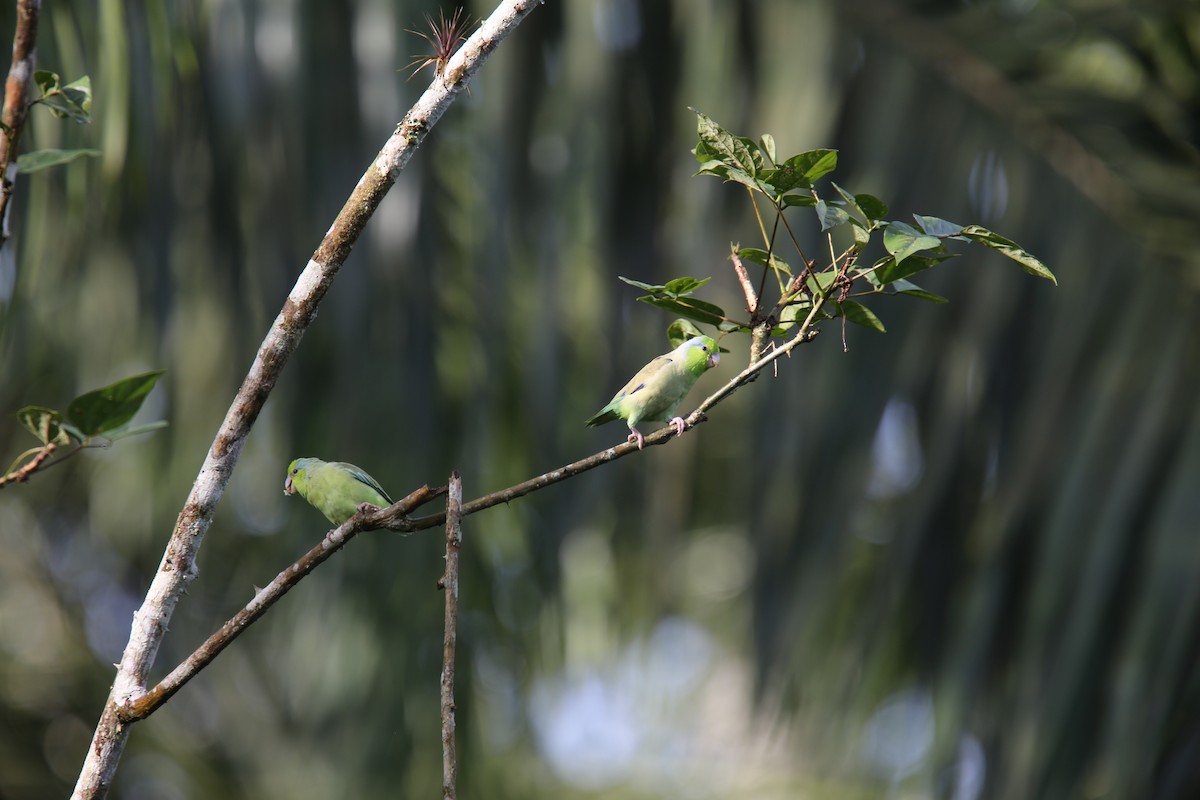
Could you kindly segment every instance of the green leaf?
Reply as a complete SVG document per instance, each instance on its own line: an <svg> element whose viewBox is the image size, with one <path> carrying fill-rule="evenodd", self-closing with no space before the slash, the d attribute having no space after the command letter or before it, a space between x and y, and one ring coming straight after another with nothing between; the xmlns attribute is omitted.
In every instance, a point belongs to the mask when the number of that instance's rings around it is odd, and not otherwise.
<svg viewBox="0 0 1200 800"><path fill-rule="evenodd" d="M836 168L837 160L837 151L830 149L818 149L800 153L786 160L783 165L795 170L801 177L804 185L810 186L818 179Z"/></svg>
<svg viewBox="0 0 1200 800"><path fill-rule="evenodd" d="M768 259L768 252L757 248L743 248L737 251L738 256L744 260L763 266L767 266L776 271L790 276L793 274L789 264L776 256L772 253Z"/></svg>
<svg viewBox="0 0 1200 800"><path fill-rule="evenodd" d="M836 167L837 150L819 149L798 154L777 165L776 169L764 171L759 177L762 182L769 185L781 194L796 188L810 188L815 181Z"/></svg>
<svg viewBox="0 0 1200 800"><path fill-rule="evenodd" d="M873 221L881 219L888 214L888 206L878 198L872 195L863 193L855 195L855 203L863 212L866 217Z"/></svg>
<svg viewBox="0 0 1200 800"><path fill-rule="evenodd" d="M58 74L48 70L35 70L33 77L35 83L39 88L43 95L58 91L60 86L60 78Z"/></svg>
<svg viewBox="0 0 1200 800"><path fill-rule="evenodd" d="M795 206L808 207L815 207L817 200L809 194L787 194L782 196L782 202L785 207Z"/></svg>
<svg viewBox="0 0 1200 800"><path fill-rule="evenodd" d="M973 241L995 249L1004 255L1020 264L1028 273L1048 280L1057 285L1057 279L1045 264L1021 248L1014 242L978 225L972 225L962 229L962 235Z"/></svg>
<svg viewBox="0 0 1200 800"><path fill-rule="evenodd" d="M824 295L833 284L837 277L838 271L835 269L829 269L812 275L806 281L806 285L811 293Z"/></svg>
<svg viewBox="0 0 1200 800"><path fill-rule="evenodd" d="M619 280L635 287L655 293L661 292L665 290L665 286L661 285L652 285L621 276L617 276Z"/></svg>
<svg viewBox="0 0 1200 800"><path fill-rule="evenodd" d="M887 223L884 233L884 245L886 250L894 256L897 263L902 262L911 255L926 250L936 250L942 246L939 239L919 231L903 222L892 221Z"/></svg>
<svg viewBox="0 0 1200 800"><path fill-rule="evenodd" d="M68 444L70 440L67 433L62 428L62 414L56 410L39 406L26 406L16 412L16 416L23 426L44 444L54 443L62 445Z"/></svg>
<svg viewBox="0 0 1200 800"><path fill-rule="evenodd" d="M762 156L753 140L743 137L737 137L725 130L706 115L691 108L697 115L698 121L697 128L699 142L693 151L703 166L697 174L713 174L758 189L762 189L755 178L762 166ZM714 161L719 163L721 167L713 166Z"/></svg>
<svg viewBox="0 0 1200 800"><path fill-rule="evenodd" d="M849 214L842 208L827 203L823 200L817 200L815 207L816 213L821 225L821 231L823 232L846 223L850 218Z"/></svg>
<svg viewBox="0 0 1200 800"><path fill-rule="evenodd" d="M696 325L687 319L677 319L668 326L667 333L667 337L672 348L677 347L693 337L704 335Z"/></svg>
<svg viewBox="0 0 1200 800"><path fill-rule="evenodd" d="M112 430L106 431L104 435L111 441L113 441L162 429L168 427L168 422L163 420L131 426L126 425Z"/></svg>
<svg viewBox="0 0 1200 800"><path fill-rule="evenodd" d="M127 378L85 394L72 401L68 409L68 417L86 437L118 430L134 416L157 381L164 371L159 370Z"/></svg>
<svg viewBox="0 0 1200 800"><path fill-rule="evenodd" d="M77 149L69 150L47 149L19 155L17 159L17 167L20 172L26 174L34 173L48 168L68 163L81 157L95 157L100 155L100 151L93 149Z"/></svg>
<svg viewBox="0 0 1200 800"><path fill-rule="evenodd" d="M885 263L874 274L877 280L877 285L882 286L901 280L919 272L923 271L956 256L946 253L941 253L930 256L912 256L905 259L903 263L898 263L894 257L881 259L879 263Z"/></svg>
<svg viewBox="0 0 1200 800"><path fill-rule="evenodd" d="M939 304L944 304L949 302L947 298L941 296L927 291L913 283L904 279L901 279L894 282L893 287L898 293Z"/></svg>
<svg viewBox="0 0 1200 800"><path fill-rule="evenodd" d="M773 163L776 161L776 151L775 142L771 134L763 134L760 138L760 145L763 151Z"/></svg>
<svg viewBox="0 0 1200 800"><path fill-rule="evenodd" d="M720 307L694 298L679 298L648 296L638 297L638 300L675 313L695 321L719 327L725 320L725 313Z"/></svg>
<svg viewBox="0 0 1200 800"><path fill-rule="evenodd" d="M90 113L92 94L89 76L84 76L64 86L60 86L60 77L55 73L39 69L35 74L35 81L44 94L34 102L43 104L53 113L61 118L70 118L82 124L90 121Z"/></svg>
<svg viewBox="0 0 1200 800"><path fill-rule="evenodd" d="M773 335L784 335L799 322L803 322L807 317L812 307L812 301L805 299L786 305L780 313L779 323L772 331L779 331Z"/></svg>
<svg viewBox="0 0 1200 800"><path fill-rule="evenodd" d="M882 333L887 333L884 325L872 311L860 303L846 299L839 307L847 320Z"/></svg>
<svg viewBox="0 0 1200 800"><path fill-rule="evenodd" d="M670 280L663 288L662 291L673 296L683 296L689 294L710 281L712 277L701 279L696 279L689 276Z"/></svg>
<svg viewBox="0 0 1200 800"><path fill-rule="evenodd" d="M914 218L925 233L941 238L953 238L959 240L965 240L961 234L963 226L936 217L913 214Z"/></svg>

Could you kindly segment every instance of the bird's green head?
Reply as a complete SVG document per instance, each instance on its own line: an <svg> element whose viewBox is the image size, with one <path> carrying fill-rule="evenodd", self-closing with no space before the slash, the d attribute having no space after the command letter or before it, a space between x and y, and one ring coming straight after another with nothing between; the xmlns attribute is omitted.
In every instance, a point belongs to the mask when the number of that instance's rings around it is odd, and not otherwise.
<svg viewBox="0 0 1200 800"><path fill-rule="evenodd" d="M307 472L309 468L316 465L320 460L313 458L299 458L292 461L287 470L284 487L285 494L290 495L299 492L303 497L306 491L308 476Z"/></svg>
<svg viewBox="0 0 1200 800"><path fill-rule="evenodd" d="M683 343L679 348L684 356L686 369L697 375L718 365L720 360L719 347L713 338L706 336L695 336Z"/></svg>

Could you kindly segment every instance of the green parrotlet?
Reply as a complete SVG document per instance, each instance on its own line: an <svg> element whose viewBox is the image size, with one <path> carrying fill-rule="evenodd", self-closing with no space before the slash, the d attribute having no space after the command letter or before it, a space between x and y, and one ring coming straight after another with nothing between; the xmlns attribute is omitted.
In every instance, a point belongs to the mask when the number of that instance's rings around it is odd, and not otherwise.
<svg viewBox="0 0 1200 800"><path fill-rule="evenodd" d="M711 337L697 336L688 340L672 351L654 359L640 370L613 398L608 404L587 421L587 425L594 427L616 419L625 420L631 432L627 441L636 441L640 450L645 438L636 426L642 422L669 422L678 436L682 434L685 421L674 412L702 374L719 363L720 357L717 343Z"/></svg>
<svg viewBox="0 0 1200 800"><path fill-rule="evenodd" d="M290 495L297 493L325 515L328 520L336 525L340 525L352 516L364 504L379 507L388 507L394 502L375 479L355 465L343 462L324 462L320 458L297 458L289 465L284 486L285 494Z"/></svg>

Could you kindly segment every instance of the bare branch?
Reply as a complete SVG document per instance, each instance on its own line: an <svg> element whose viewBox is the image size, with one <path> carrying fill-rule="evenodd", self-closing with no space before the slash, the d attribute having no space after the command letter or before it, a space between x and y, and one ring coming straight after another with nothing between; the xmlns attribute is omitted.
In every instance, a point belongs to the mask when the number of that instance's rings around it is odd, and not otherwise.
<svg viewBox="0 0 1200 800"><path fill-rule="evenodd" d="M250 430L288 360L317 311L318 305L369 219L417 147L493 49L510 34L538 0L505 0L449 61L405 117L360 180L300 276L271 327L214 440L176 524L159 567L140 609L135 613L130 637L72 797L76 800L106 796L128 736L129 725L123 724L119 710L144 693L147 677L178 600L196 575L196 555Z"/></svg>
<svg viewBox="0 0 1200 800"><path fill-rule="evenodd" d="M33 473L41 468L43 464L56 450L58 446L55 442L48 442L40 448L35 448L32 454L33 456L27 463L20 467L14 469L0 478L0 489L11 483L24 482ZM22 458L26 455L31 455L29 450L20 457ZM17 463L22 459L18 458ZM15 462L12 466L16 466Z"/></svg>
<svg viewBox="0 0 1200 800"><path fill-rule="evenodd" d="M8 174L10 164L15 161L18 141L26 120L30 102L29 95L36 64L36 45L41 5L41 0L18 0L12 62L6 81L3 113L0 119L6 128L0 134L0 250L8 242L11 232L8 213L15 187Z"/></svg>
<svg viewBox="0 0 1200 800"><path fill-rule="evenodd" d="M443 666L440 683L441 705L441 733L443 752L443 800L456 800L457 767L455 738L456 724L454 694L456 643L459 585L459 553L461 544L462 490L461 476L455 470L449 479L446 518L446 571L439 584L446 591L443 654Z"/></svg>
<svg viewBox="0 0 1200 800"><path fill-rule="evenodd" d="M731 253L730 257L736 276L744 294L750 319L752 325L757 322L759 300L748 274L736 250Z"/></svg>

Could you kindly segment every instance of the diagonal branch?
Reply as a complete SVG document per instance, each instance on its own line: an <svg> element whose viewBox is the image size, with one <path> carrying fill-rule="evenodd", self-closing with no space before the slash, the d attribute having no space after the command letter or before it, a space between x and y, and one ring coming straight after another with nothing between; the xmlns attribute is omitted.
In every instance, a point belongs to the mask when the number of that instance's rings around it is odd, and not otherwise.
<svg viewBox="0 0 1200 800"><path fill-rule="evenodd" d="M179 517L144 602L134 616L131 634L74 791L74 799L103 797L109 789L130 729L122 721L119 709L144 692L150 670L178 600L197 574L196 556L252 426L288 360L317 311L318 305L376 208L418 146L493 49L508 36L536 4L536 0L504 0L457 52L397 127L349 197L300 276L268 332L241 387L219 429Z"/></svg>
<svg viewBox="0 0 1200 800"><path fill-rule="evenodd" d="M215 659L239 634L265 614L268 609L318 566L341 549L358 534L371 529L369 514L356 514L340 526L328 532L322 540L297 561L281 572L265 587L258 591L252 600L152 689L118 709L119 719L125 723L137 721L150 715L168 700L199 672ZM436 496L437 492L423 486L392 506L395 513L406 514Z"/></svg>

